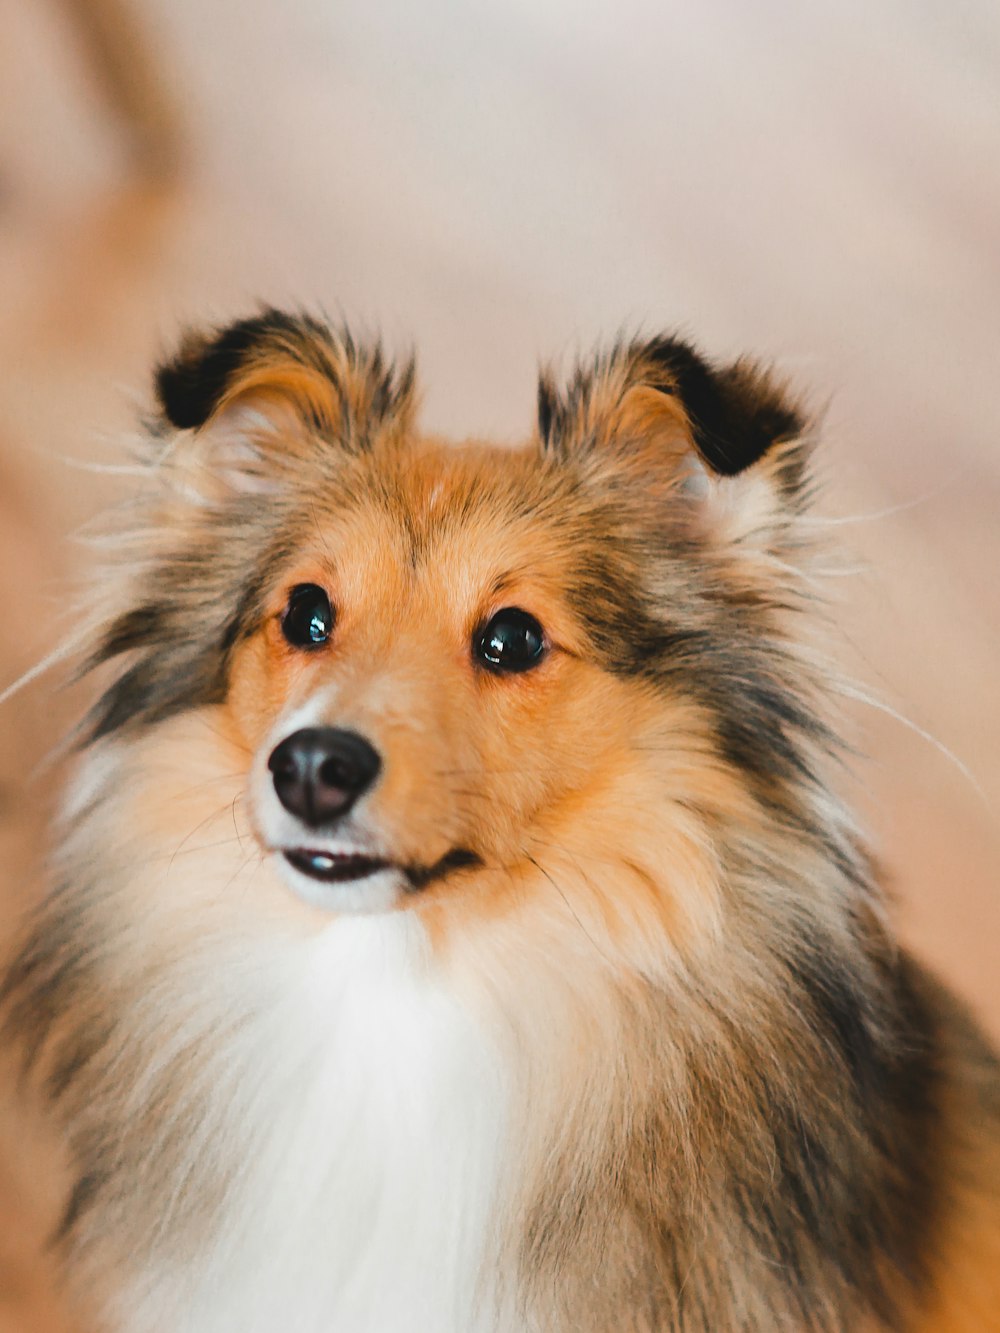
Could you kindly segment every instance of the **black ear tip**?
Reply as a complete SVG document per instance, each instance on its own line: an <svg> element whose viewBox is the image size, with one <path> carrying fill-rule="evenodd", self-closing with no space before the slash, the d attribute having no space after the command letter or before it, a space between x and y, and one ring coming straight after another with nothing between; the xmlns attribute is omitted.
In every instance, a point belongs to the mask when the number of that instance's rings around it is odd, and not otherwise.
<svg viewBox="0 0 1000 1333"><path fill-rule="evenodd" d="M224 331L202 334L187 332L173 356L159 365L155 375L155 391L163 416L175 429L198 429L206 423L224 393L228 378L238 363L235 355L225 356L224 351L238 325Z"/></svg>
<svg viewBox="0 0 1000 1333"><path fill-rule="evenodd" d="M754 464L779 442L795 439L805 431L805 418L783 388L768 370L748 360L741 360L715 374L719 396L719 410L716 420L720 432L713 439L706 438L698 445L705 450L705 459L723 475L736 475Z"/></svg>
<svg viewBox="0 0 1000 1333"><path fill-rule="evenodd" d="M804 429L803 418L771 374L753 361L741 360L722 368L713 367L687 344L663 342L657 347L661 354L669 348L668 365L687 416L696 448L708 467L721 476L737 476L758 461L779 441L797 437Z"/></svg>
<svg viewBox="0 0 1000 1333"><path fill-rule="evenodd" d="M235 322L224 328L201 333L189 332L183 338L175 355L160 365L155 376L155 392L164 417L175 429L197 429L204 425L217 407L232 377L239 369L253 346L288 323L288 317L276 311L265 310L260 315Z"/></svg>
<svg viewBox="0 0 1000 1333"><path fill-rule="evenodd" d="M210 413L210 408L198 392L198 367L187 362L181 353L172 360L161 364L156 370L155 379L156 396L164 418L176 429L195 429L203 425Z"/></svg>

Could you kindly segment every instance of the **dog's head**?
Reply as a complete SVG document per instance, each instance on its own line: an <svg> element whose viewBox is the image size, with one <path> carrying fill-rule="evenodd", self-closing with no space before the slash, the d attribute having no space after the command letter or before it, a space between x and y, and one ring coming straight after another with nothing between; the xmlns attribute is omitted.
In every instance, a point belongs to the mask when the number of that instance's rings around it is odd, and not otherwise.
<svg viewBox="0 0 1000 1333"><path fill-rule="evenodd" d="M568 856L598 878L611 859L630 863L639 895L659 894L670 857L707 867L713 858L711 827L752 803L787 813L809 780L810 748L822 738L805 701L792 627L802 593L794 570L806 455L800 418L770 377L747 362L713 368L683 342L667 337L618 343L558 385L547 373L540 382L537 428L522 448L443 444L414 430L413 367L393 368L379 350L309 318L269 311L219 332L190 338L159 373L153 493L142 559L91 660L121 664L88 721L92 739L149 734L181 715L210 715L244 768L250 823L261 848L301 897L339 911L467 900L489 907L518 890L525 865L560 890L551 866Z"/></svg>

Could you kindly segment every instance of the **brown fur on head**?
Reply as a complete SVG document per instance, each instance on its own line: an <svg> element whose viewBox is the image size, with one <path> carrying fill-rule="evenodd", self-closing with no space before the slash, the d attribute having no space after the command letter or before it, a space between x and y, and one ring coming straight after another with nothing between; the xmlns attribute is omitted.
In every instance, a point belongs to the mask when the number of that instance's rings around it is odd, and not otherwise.
<svg viewBox="0 0 1000 1333"><path fill-rule="evenodd" d="M505 1249L521 1305L544 1330L853 1328L893 1313L922 1272L923 1232L935 1213L926 1158L936 1095L921 988L887 942L868 863L827 775L838 748L809 612L808 452L801 415L770 375L746 362L715 368L677 338L623 341L577 369L564 389L542 376L537 430L520 450L446 445L415 430L412 368L397 373L380 352L309 318L268 311L218 333L190 339L159 373L153 472L136 566L120 580L88 661L114 672L85 724L97 776L76 816L64 893L10 975L15 1027L47 1057L52 1098L66 1107L82 1166L74 1214L141 1251L165 1243L154 1209L131 1197L127 1174L138 1167L172 1189L191 1133L214 1135L184 1063L208 1059L217 1034L185 993L193 1035L153 1061L152 1027L130 1042L150 968L197 969L206 938L230 941L280 918L308 934L326 919L297 909L277 878L289 825L274 799L267 757L295 727L323 725L363 736L381 758L380 776L345 822L395 878L377 901L332 884L304 895L313 906L412 912L426 928L436 965L492 1024L514 1073L510 1132L517 1164L504 1194ZM543 631L539 658L518 673L489 669L476 646L497 613L511 606L530 615ZM302 586L322 589L333 611L332 633L307 651L288 640L289 599ZM223 827L240 807L261 874L230 894ZM116 1122L114 1087L130 1057L143 1066L149 1121ZM174 867L193 829L201 828L212 894ZM123 846L170 862L151 885L123 869ZM225 1197L225 1171L177 1210ZM116 912L137 923L123 942Z"/></svg>

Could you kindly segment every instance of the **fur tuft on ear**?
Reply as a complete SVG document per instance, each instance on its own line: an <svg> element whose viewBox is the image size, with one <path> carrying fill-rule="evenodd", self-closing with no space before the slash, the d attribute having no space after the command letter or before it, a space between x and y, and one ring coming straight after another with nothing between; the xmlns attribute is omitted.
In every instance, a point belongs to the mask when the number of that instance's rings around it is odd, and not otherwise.
<svg viewBox="0 0 1000 1333"><path fill-rule="evenodd" d="M406 418L413 402L414 366L411 358L398 371L384 356L379 342L359 346L346 328L336 332L327 324L308 315L265 308L257 315L216 330L187 334L176 354L158 368L155 383L158 402L165 423L179 430L199 430L237 400L253 395L256 401L276 400L293 409L309 427L326 436L335 435L355 447L364 447L371 431L394 418Z"/></svg>
<svg viewBox="0 0 1000 1333"><path fill-rule="evenodd" d="M725 367L714 367L684 341L668 336L618 343L587 365L579 365L562 393L548 370L541 373L538 392L538 430L544 449L563 454L596 447L626 449L659 434L682 432L707 467L717 475L734 476L749 468L778 443L794 439L804 430L804 420L766 370L743 358Z"/></svg>

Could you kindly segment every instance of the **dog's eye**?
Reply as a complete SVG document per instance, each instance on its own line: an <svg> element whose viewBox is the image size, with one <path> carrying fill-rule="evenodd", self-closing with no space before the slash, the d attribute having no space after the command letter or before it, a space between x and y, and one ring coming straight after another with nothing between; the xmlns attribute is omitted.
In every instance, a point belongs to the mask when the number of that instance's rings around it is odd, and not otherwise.
<svg viewBox="0 0 1000 1333"><path fill-rule="evenodd" d="M314 584L302 584L293 588L282 621L282 631L287 641L294 646L308 649L322 645L328 640L333 628L334 614L329 598L323 589Z"/></svg>
<svg viewBox="0 0 1000 1333"><path fill-rule="evenodd" d="M530 614L518 608L504 608L496 613L483 629L478 631L472 644L476 658L491 670L501 672L522 672L535 666L543 656L545 647L542 627Z"/></svg>

